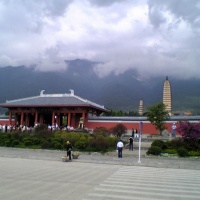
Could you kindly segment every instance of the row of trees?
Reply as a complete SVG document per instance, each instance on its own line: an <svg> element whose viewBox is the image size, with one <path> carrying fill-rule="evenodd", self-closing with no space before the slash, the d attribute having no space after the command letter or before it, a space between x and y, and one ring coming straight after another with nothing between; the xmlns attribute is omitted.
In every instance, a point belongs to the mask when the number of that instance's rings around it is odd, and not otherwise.
<svg viewBox="0 0 200 200"><path fill-rule="evenodd" d="M104 113L104 116L139 116L139 114L136 110L136 112L132 111L128 111L128 112L120 110L119 111L115 111L111 109L108 109L111 111L108 113Z"/></svg>

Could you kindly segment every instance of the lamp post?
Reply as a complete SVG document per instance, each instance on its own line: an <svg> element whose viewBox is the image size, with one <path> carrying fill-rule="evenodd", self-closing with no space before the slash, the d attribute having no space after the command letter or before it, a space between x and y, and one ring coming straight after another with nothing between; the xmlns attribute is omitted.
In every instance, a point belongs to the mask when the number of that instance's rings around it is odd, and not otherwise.
<svg viewBox="0 0 200 200"><path fill-rule="evenodd" d="M141 163L140 156L141 158L141 140L142 134L143 122L140 122L140 126L139 139L139 150L138 163Z"/></svg>
<svg viewBox="0 0 200 200"><path fill-rule="evenodd" d="M57 129L57 116L55 114L55 123L54 128Z"/></svg>

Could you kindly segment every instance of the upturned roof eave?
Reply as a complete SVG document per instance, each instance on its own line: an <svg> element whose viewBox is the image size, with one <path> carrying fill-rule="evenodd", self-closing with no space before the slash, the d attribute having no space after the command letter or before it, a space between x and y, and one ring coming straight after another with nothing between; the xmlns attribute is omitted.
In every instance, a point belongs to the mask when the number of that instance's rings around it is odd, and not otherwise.
<svg viewBox="0 0 200 200"><path fill-rule="evenodd" d="M18 104L14 105L2 104L0 104L0 107L4 108L8 108L23 107L21 108L29 107L33 108L33 107L37 108L46 107L64 107L62 108L67 107L84 107L93 108L97 110L100 110L104 112L108 112L110 111L105 108L97 107L93 105L89 104L58 104L60 105L56 104L52 104L40 105L29 104L31 105Z"/></svg>
<svg viewBox="0 0 200 200"><path fill-rule="evenodd" d="M74 90L70 89L71 94L44 94L45 89L41 91L39 96L36 96L19 99L7 101L4 103L0 104L0 107L4 108L25 107L34 107L38 108L45 107L87 107L91 108L104 112L109 112L109 110L108 110L102 106L86 99L84 99L74 94ZM41 105L38 101L36 104L33 102L26 102L28 101L35 100L40 101L40 99L49 98L72 98L77 100L81 103L71 102L68 103L70 104L65 104L65 102L56 103L55 101L51 103L41 102Z"/></svg>

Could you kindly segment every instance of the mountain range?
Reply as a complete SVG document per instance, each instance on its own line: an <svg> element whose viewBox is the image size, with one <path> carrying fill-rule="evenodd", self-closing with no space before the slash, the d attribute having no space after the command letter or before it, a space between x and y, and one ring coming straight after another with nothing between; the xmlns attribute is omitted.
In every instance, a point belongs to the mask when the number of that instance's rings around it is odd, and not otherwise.
<svg viewBox="0 0 200 200"><path fill-rule="evenodd" d="M137 72L133 70L129 70L122 74L118 75L111 75L101 78L95 74L93 68L95 63L87 60L75 59L77 60L71 60L65 61L68 67L64 71L50 72L46 72L36 71L34 67L30 68L24 67L25 66L13 67L9 66L0 68L0 103L4 103L6 100L10 100L39 95L41 90L45 90L45 93L51 94L52 93L70 93L69 89L73 89L76 95L105 106L106 108L115 110L132 111L138 111L139 102L142 98L144 105L144 110L151 105L162 102L163 88L166 77L162 77L150 78L144 81L137 79ZM200 91L199 93L200 80L196 79L186 80L178 80L173 77L171 80L169 76L169 80L171 84L172 94L172 108L173 112L180 112L190 111L194 114L200 114Z"/></svg>

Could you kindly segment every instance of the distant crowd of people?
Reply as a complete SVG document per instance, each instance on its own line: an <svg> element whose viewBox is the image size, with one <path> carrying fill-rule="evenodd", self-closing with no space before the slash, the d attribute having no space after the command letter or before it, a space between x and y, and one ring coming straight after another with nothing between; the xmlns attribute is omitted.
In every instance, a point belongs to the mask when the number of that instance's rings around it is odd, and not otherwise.
<svg viewBox="0 0 200 200"><path fill-rule="evenodd" d="M58 126L58 124L54 124L52 125L48 125L48 130L53 131L58 131L56 130L65 131L73 131L74 129L74 127L70 126Z"/></svg>
<svg viewBox="0 0 200 200"><path fill-rule="evenodd" d="M6 133L18 131L23 132L27 132L31 133L33 128L35 127L31 127L20 125L21 126L17 125L14 125L0 124L0 132L2 133Z"/></svg>
<svg viewBox="0 0 200 200"><path fill-rule="evenodd" d="M31 126L19 125L14 125L0 124L0 133L6 133L18 131L21 132L25 132L32 133L34 130L36 128L41 124L37 123L33 126L35 127ZM61 131L73 131L74 129L74 127L68 126L63 126L59 127L58 124L54 124L52 125L48 125L48 130L53 131L53 132L58 130Z"/></svg>
<svg viewBox="0 0 200 200"><path fill-rule="evenodd" d="M139 137L138 130L136 129L132 129L132 138L134 138L138 139Z"/></svg>

